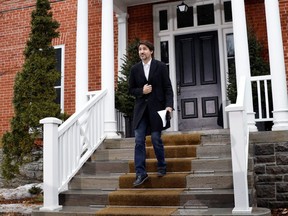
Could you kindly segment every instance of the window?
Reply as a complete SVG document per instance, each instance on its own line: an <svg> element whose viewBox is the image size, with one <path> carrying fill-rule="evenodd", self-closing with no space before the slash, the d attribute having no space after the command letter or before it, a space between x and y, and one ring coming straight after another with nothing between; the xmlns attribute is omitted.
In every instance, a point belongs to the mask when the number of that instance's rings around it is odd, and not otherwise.
<svg viewBox="0 0 288 216"><path fill-rule="evenodd" d="M161 10L160 12L159 10L159 15L160 27L160 31L167 30L168 30L168 21L167 10Z"/></svg>
<svg viewBox="0 0 288 216"><path fill-rule="evenodd" d="M57 62L56 63L56 68L58 72L59 70L60 75L61 75L59 79L55 84L55 86L54 86L56 90L57 95L56 100L55 100L57 104L59 104L62 111L64 110L64 101L63 94L64 96L63 85L63 73L64 63L63 59L64 53L64 48L63 46L59 47L58 46L53 48L55 48L55 57Z"/></svg>
<svg viewBox="0 0 288 216"><path fill-rule="evenodd" d="M201 5L197 6L197 14L198 26L202 25L213 24L215 23L214 12L214 4L209 4L205 5Z"/></svg>
<svg viewBox="0 0 288 216"><path fill-rule="evenodd" d="M233 68L235 63L234 50L234 42L233 33L230 33L226 35L226 43L227 51L226 49L227 53L228 65L229 72L230 71L232 66Z"/></svg>
<svg viewBox="0 0 288 216"><path fill-rule="evenodd" d="M167 65L168 69L169 72L169 42L167 41L162 41L161 43L160 41L161 51L161 61Z"/></svg>
<svg viewBox="0 0 288 216"><path fill-rule="evenodd" d="M178 8L177 10L177 28L193 27L194 26L193 11L193 7L188 7L188 10L185 12L180 12Z"/></svg>
<svg viewBox="0 0 288 216"><path fill-rule="evenodd" d="M224 21L227 22L232 22L232 14L231 1L227 1L225 2L224 3Z"/></svg>

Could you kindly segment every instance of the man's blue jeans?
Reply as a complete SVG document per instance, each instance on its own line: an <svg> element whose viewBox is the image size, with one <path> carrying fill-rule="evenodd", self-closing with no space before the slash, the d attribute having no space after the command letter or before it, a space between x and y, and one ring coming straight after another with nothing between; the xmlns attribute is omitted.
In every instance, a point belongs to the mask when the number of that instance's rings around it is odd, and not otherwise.
<svg viewBox="0 0 288 216"><path fill-rule="evenodd" d="M136 176L142 176L146 174L147 174L146 169L146 151L145 147L146 143L146 135L147 129L149 122L148 118L145 118L145 114L144 116L135 130L135 145L134 160L135 166ZM156 131L151 133L151 138L155 154L158 162L157 163L157 167L161 169L162 168L166 169L166 166L164 148L163 143L161 137L161 131Z"/></svg>

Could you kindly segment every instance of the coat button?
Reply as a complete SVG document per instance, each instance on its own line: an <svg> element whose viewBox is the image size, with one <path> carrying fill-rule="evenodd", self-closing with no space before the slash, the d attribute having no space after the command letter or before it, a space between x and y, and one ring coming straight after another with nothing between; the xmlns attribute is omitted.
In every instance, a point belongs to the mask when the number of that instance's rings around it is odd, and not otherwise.
<svg viewBox="0 0 288 216"><path fill-rule="evenodd" d="M148 102L148 99L145 99L145 102Z"/></svg>

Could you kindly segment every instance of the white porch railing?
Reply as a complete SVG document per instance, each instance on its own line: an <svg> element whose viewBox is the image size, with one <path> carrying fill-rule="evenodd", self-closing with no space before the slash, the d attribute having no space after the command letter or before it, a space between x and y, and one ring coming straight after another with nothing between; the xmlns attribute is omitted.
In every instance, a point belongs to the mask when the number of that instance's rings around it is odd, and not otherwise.
<svg viewBox="0 0 288 216"><path fill-rule="evenodd" d="M262 76L257 76L251 77L251 84L256 83L257 89L257 94L258 110L254 110L258 112L258 116L255 116L255 121L258 122L273 121L273 117L271 115L272 106L271 108L270 105L271 104L269 100L272 100L272 98L269 98L269 91L272 91L272 89L268 89L270 83L271 86L271 75L264 75ZM265 91L261 91L262 88Z"/></svg>
<svg viewBox="0 0 288 216"><path fill-rule="evenodd" d="M42 209L40 210L49 211L55 210L63 208L59 205L58 196L60 192L67 189L68 183L71 179L78 171L86 161L98 147L105 138L104 127L104 113L105 109L104 105L107 89L93 94L89 101L82 110L74 114L58 128L58 125L61 124L61 120L54 118L46 118L41 120L40 123L44 124L43 157L44 165L43 182L44 200Z"/></svg>
<svg viewBox="0 0 288 216"><path fill-rule="evenodd" d="M246 81L246 77L241 77L239 82L239 86L240 92L238 92L236 104L232 104L226 107L225 110L229 115L230 136L231 142L231 146L232 166L233 174L234 196L234 202L235 206L232 212L235 213L251 213L252 209L249 205L248 181L247 179L248 165L249 133L249 129L247 123L247 116L245 108L245 98L247 93L247 89L246 85L251 83Z"/></svg>

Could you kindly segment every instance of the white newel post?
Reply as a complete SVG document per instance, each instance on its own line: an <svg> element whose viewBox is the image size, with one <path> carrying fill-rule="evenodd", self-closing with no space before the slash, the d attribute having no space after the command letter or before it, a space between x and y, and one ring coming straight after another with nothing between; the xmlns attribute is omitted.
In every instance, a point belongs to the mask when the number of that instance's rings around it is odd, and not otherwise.
<svg viewBox="0 0 288 216"><path fill-rule="evenodd" d="M278 0L265 0L265 5L266 19L268 39L269 56L270 64L270 71L272 78L272 84L273 106L273 119L274 126L273 124L272 130L288 130L288 109L286 75L282 37L280 17L279 6Z"/></svg>
<svg viewBox="0 0 288 216"><path fill-rule="evenodd" d="M78 0L77 13L77 25L76 48L76 111L78 111L86 104L88 100L86 94L87 96L88 90L88 0Z"/></svg>
<svg viewBox="0 0 288 216"><path fill-rule="evenodd" d="M246 22L245 7L244 0L231 0L232 5L233 27L234 44L235 54L236 77L237 81L237 92L240 92L239 87L239 81L241 76L245 76L249 81L251 76L250 69L249 50L248 46L248 42ZM251 94L247 94L246 101L247 122L248 122L249 131L257 131L257 128L255 124L255 114L253 110L252 94L251 85L247 85L247 91Z"/></svg>
<svg viewBox="0 0 288 216"><path fill-rule="evenodd" d="M59 169L58 146L58 126L63 122L56 118L49 117L44 119L40 120L40 123L44 125L43 128L44 132L43 137L43 186L44 196L43 207L39 209L45 211L50 211L57 210L63 208L59 204L58 198L59 176Z"/></svg>
<svg viewBox="0 0 288 216"><path fill-rule="evenodd" d="M105 101L105 110L104 114L105 124L104 130L106 135L111 138L118 137L116 130L115 106L115 100L114 69L114 27L113 0L106 0L102 2L102 24L101 47L101 81L102 89L107 89L107 95Z"/></svg>

